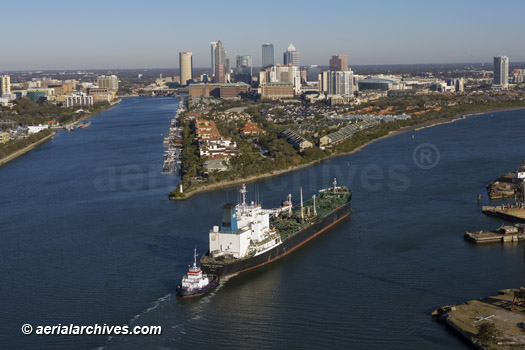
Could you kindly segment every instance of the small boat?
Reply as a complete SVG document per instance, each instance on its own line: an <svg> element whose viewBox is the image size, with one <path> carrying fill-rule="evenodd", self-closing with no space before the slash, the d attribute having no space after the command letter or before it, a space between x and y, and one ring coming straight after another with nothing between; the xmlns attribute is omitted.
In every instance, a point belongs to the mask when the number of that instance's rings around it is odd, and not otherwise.
<svg viewBox="0 0 525 350"><path fill-rule="evenodd" d="M213 275L203 274L202 270L197 265L196 261L197 257L196 249L195 247L194 254L194 259L193 266L190 266L189 270L187 275L183 276L181 285L177 286L176 292L177 296L186 297L190 297L199 296L204 294L210 291L216 287L219 283L219 276Z"/></svg>
<svg viewBox="0 0 525 350"><path fill-rule="evenodd" d="M89 127L91 124L91 122L86 122L88 123L84 123L77 126L79 127L76 128L80 129L83 129Z"/></svg>

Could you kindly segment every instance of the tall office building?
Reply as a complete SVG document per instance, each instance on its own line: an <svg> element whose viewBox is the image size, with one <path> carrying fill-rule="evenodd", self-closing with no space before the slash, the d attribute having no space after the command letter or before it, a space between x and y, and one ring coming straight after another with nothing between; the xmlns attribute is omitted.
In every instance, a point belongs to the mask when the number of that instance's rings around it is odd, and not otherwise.
<svg viewBox="0 0 525 350"><path fill-rule="evenodd" d="M102 75L97 78L97 83L98 87L103 88L107 88L109 92L114 92L115 94L118 90L119 84L118 77L115 75L108 76Z"/></svg>
<svg viewBox="0 0 525 350"><path fill-rule="evenodd" d="M10 76L8 75L2 75L0 78L0 97L4 94L9 94L11 90L10 89Z"/></svg>
<svg viewBox="0 0 525 350"><path fill-rule="evenodd" d="M329 61L329 70L332 71L348 71L348 56L344 55L333 55L331 59Z"/></svg>
<svg viewBox="0 0 525 350"><path fill-rule="evenodd" d="M226 68L229 68L229 65L226 59L226 51L220 39L215 45L214 54L214 81L217 83L225 83L225 74L227 73Z"/></svg>
<svg viewBox="0 0 525 350"><path fill-rule="evenodd" d="M217 42L211 42L211 66L212 76L216 75L215 74L215 51L217 46Z"/></svg>
<svg viewBox="0 0 525 350"><path fill-rule="evenodd" d="M193 68L192 53L190 52L180 52L179 55L180 80L180 84L183 86L188 85L188 81L191 81L193 78Z"/></svg>
<svg viewBox="0 0 525 350"><path fill-rule="evenodd" d="M237 55L236 58L236 74L247 74L252 75L252 60L251 55Z"/></svg>
<svg viewBox="0 0 525 350"><path fill-rule="evenodd" d="M266 43L262 45L262 68L271 67L269 66L274 66L274 48L273 44L269 43Z"/></svg>
<svg viewBox="0 0 525 350"><path fill-rule="evenodd" d="M499 87L506 89L508 86L509 64L509 60L507 56L495 56L494 59L494 66L493 85Z"/></svg>
<svg viewBox="0 0 525 350"><path fill-rule="evenodd" d="M299 67L300 63L300 57L299 52L297 52L295 47L291 43L285 52L284 51L283 58L283 64L286 65L290 65L290 64L296 67Z"/></svg>
<svg viewBox="0 0 525 350"><path fill-rule="evenodd" d="M346 71L332 71L328 72L328 95L348 95L352 94L354 90L353 81L353 72L350 70Z"/></svg>
<svg viewBox="0 0 525 350"><path fill-rule="evenodd" d="M314 82L318 81L318 77L321 70L318 65L312 65L308 67L307 68L307 79L305 79L309 82Z"/></svg>

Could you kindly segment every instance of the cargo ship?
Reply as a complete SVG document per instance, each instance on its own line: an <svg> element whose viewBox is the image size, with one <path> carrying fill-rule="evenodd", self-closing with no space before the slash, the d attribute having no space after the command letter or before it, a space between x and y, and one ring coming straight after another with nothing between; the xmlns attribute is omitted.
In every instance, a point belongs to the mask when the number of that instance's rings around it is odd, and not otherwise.
<svg viewBox="0 0 525 350"><path fill-rule="evenodd" d="M242 199L238 205L226 204L223 209L222 225L213 227L209 234L209 250L201 259L201 268L208 274L220 276L230 276L268 264L288 254L336 224L350 215L351 211L351 191L345 187L336 185L338 180L334 179L333 186L319 191L309 199L303 201L302 188L300 192L300 203L293 205L290 193L278 209L264 209L257 203L246 204L246 185L242 186L240 192Z"/></svg>

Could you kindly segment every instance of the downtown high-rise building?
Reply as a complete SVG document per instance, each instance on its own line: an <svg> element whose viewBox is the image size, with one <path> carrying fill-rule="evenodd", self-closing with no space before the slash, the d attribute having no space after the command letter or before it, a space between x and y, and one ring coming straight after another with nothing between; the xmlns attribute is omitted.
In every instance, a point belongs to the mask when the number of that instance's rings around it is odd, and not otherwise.
<svg viewBox="0 0 525 350"><path fill-rule="evenodd" d="M211 66L212 76L216 75L215 74L215 51L217 46L217 42L211 42Z"/></svg>
<svg viewBox="0 0 525 350"><path fill-rule="evenodd" d="M229 72L226 71L227 65L229 69L229 65L226 59L226 51L221 41L220 40L215 43L215 48L213 45L214 43L212 43L212 59L214 80L217 83L225 83L225 74Z"/></svg>
<svg viewBox="0 0 525 350"><path fill-rule="evenodd" d="M251 55L237 55L236 58L236 68L235 73L238 74L247 74L251 76L252 74L252 59Z"/></svg>
<svg viewBox="0 0 525 350"><path fill-rule="evenodd" d="M183 86L188 85L188 81L192 81L193 77L193 66L192 53L190 52L180 52L179 54L180 84Z"/></svg>
<svg viewBox="0 0 525 350"><path fill-rule="evenodd" d="M498 87L505 89L508 87L509 65L509 60L507 56L495 56L494 59L494 67L493 82L493 86Z"/></svg>
<svg viewBox="0 0 525 350"><path fill-rule="evenodd" d="M299 52L297 52L295 47L291 44L290 44L286 51L283 54L283 64L286 65L291 65L297 67L299 67L300 63L300 57Z"/></svg>
<svg viewBox="0 0 525 350"><path fill-rule="evenodd" d="M262 68L270 67L275 65L274 58L274 47L272 43L266 43L262 45Z"/></svg>
<svg viewBox="0 0 525 350"><path fill-rule="evenodd" d="M327 85L327 91L329 95L348 95L352 94L354 90L353 79L353 72L350 70L346 71L329 71L327 75L328 80Z"/></svg>
<svg viewBox="0 0 525 350"><path fill-rule="evenodd" d="M10 76L8 75L3 75L1 76L0 77L0 97L5 94L9 94L11 90L10 87Z"/></svg>
<svg viewBox="0 0 525 350"><path fill-rule="evenodd" d="M329 61L329 70L332 71L348 71L348 56L344 55L333 55L331 59Z"/></svg>

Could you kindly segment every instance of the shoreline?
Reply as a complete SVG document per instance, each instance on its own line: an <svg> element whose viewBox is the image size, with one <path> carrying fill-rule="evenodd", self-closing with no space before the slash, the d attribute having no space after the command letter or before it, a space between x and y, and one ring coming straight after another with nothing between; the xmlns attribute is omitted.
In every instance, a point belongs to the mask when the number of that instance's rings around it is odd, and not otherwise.
<svg viewBox="0 0 525 350"><path fill-rule="evenodd" d="M451 118L440 119L435 121L431 121L417 125L404 127L394 131L392 131L385 135L369 141L362 145L357 147L351 151L342 153L333 154L327 157L303 164L265 174L250 176L246 178L225 181L200 187L190 192L185 193L185 197L175 197L168 195L169 200L181 201L189 198L195 194L232 186L241 183L247 183L262 179L280 175L302 169L322 162L329 159L355 154L371 144L378 141L402 134L409 131L417 131L441 125L453 123L473 116L477 116L492 113L525 109L525 105L524 107L506 107L498 108L481 112L471 112L466 114L460 113Z"/></svg>
<svg viewBox="0 0 525 350"><path fill-rule="evenodd" d="M46 136L40 140L25 147L1 159L0 160L0 167L10 162L27 153L50 140L57 134L53 130L51 134Z"/></svg>
<svg viewBox="0 0 525 350"><path fill-rule="evenodd" d="M48 127L53 132L51 134L38 141L4 157L0 159L0 167L12 161L30 151L48 141L58 133L54 130L59 130L63 129L63 126L60 127ZM114 107L122 102L122 98L119 98L106 109L95 114L86 115L71 123L72 124L77 125L83 122L88 119L97 115Z"/></svg>

